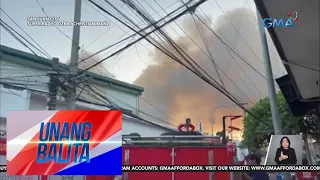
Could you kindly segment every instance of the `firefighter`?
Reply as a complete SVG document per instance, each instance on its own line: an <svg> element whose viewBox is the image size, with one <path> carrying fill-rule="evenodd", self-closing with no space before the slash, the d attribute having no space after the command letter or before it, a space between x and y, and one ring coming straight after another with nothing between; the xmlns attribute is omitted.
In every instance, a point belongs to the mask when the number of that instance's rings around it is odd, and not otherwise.
<svg viewBox="0 0 320 180"><path fill-rule="evenodd" d="M189 118L187 118L185 123L184 124L180 124L178 128L180 130L178 131L183 131L183 127L187 132L191 132L194 131L195 128L193 124L191 124L191 119Z"/></svg>

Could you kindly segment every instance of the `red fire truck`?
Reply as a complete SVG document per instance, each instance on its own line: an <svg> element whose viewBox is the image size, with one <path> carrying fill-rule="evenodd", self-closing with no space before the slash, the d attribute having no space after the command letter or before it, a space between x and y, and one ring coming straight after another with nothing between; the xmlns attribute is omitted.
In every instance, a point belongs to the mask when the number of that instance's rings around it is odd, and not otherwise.
<svg viewBox="0 0 320 180"><path fill-rule="evenodd" d="M163 134L159 137L141 137L137 134L125 135L123 137L123 165L230 165L234 163L234 159L236 155L236 149L234 145L229 143L223 145L218 136L203 136L202 134L195 132L173 132ZM124 172L122 176L122 180L203 180L230 180L232 175L228 172L154 172L150 173L142 172Z"/></svg>
<svg viewBox="0 0 320 180"><path fill-rule="evenodd" d="M223 144L219 136L204 136L200 133L196 132L173 132L169 133L165 133L158 137L141 137L136 133L128 135L123 135L123 165L233 165L236 157L236 148L235 144L229 143ZM237 179L232 173L226 172L124 172L121 178L101 176L87 176L85 180L112 180L116 179L129 180L233 180Z"/></svg>
<svg viewBox="0 0 320 180"><path fill-rule="evenodd" d="M139 134L135 133L128 135L123 135L123 150L122 155L123 165L232 165L237 158L236 145L227 141L224 133L222 133L222 138L219 136L203 136L200 132L186 131L180 131L178 132L173 132L165 133L158 137L141 137ZM125 180L235 180L241 178L240 174L236 175L229 172L124 172L120 179ZM112 177L87 176L86 180L106 180L119 179ZM223 116L223 132L226 132L225 123L225 118L230 117L237 118L241 116ZM191 121L188 117L186 123L190 122Z"/></svg>

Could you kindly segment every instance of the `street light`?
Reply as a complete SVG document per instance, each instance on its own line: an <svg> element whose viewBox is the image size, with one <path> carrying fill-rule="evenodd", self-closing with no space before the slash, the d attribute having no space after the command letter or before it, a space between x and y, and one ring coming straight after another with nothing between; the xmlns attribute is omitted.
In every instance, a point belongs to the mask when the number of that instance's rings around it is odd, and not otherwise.
<svg viewBox="0 0 320 180"><path fill-rule="evenodd" d="M218 106L213 109L211 107L211 116L210 120L211 124L211 132L212 136L214 135L213 131L214 119L214 114L217 109L227 107L234 106L238 104L228 104L230 105L226 105ZM248 104L249 103L241 103L238 105L240 105L244 106Z"/></svg>

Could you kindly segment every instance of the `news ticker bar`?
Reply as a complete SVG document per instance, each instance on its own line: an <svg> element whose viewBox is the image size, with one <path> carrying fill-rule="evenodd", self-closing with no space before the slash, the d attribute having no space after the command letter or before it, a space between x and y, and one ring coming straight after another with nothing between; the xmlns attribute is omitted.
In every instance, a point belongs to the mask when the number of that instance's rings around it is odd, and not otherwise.
<svg viewBox="0 0 320 180"><path fill-rule="evenodd" d="M295 172L305 172L320 171L320 166L312 166L292 165L286 166L280 165L282 166L272 165L263 165L257 166L225 165L220 166L216 165L212 165L208 166L204 165L175 165L169 166L163 165L159 166L155 165L154 166L150 165L147 166L143 165L132 165L128 166L122 166L122 171L125 172L180 172L236 172L255 171L278 172L284 171Z"/></svg>
<svg viewBox="0 0 320 180"><path fill-rule="evenodd" d="M257 166L235 165L181 165L128 165L122 166L122 171L125 172L236 172L255 171L278 172L286 171L293 172L314 172L312 171L319 172L320 170L320 166L318 165L303 166L303 165L262 165ZM7 166L5 165L0 165L0 172L6 172Z"/></svg>

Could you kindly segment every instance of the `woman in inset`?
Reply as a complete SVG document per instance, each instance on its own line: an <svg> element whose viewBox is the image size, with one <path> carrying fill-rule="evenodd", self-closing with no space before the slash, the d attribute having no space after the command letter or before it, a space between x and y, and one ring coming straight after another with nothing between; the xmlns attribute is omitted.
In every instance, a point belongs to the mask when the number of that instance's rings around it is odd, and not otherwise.
<svg viewBox="0 0 320 180"><path fill-rule="evenodd" d="M290 147L290 141L288 137L283 137L280 142L280 147L278 148L276 152L275 161L276 161L278 165L295 165L297 163L297 159L296 154L294 149Z"/></svg>

